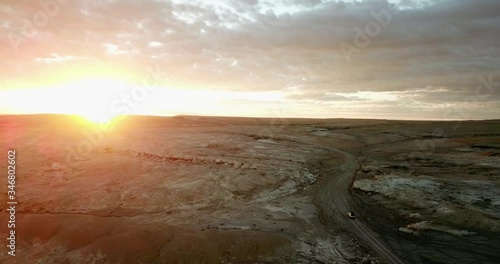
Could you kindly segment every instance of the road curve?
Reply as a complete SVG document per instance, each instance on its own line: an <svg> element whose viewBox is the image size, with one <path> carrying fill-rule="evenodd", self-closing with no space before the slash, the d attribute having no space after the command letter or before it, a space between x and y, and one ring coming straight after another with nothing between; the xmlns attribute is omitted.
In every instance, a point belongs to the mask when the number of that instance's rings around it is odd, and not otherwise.
<svg viewBox="0 0 500 264"><path fill-rule="evenodd" d="M399 264L405 264L396 254L391 251L378 234L374 232L364 223L360 219L354 220L349 219L346 214L350 209L349 202L351 198L349 191L350 186L355 176L358 165L356 159L352 154L333 148L309 142L309 143L333 152L344 158L345 162L339 167L339 174L328 178L326 184L319 189L318 196L321 209L325 220L333 225L340 223L352 234L361 241L378 253L381 258L385 259L388 263Z"/></svg>

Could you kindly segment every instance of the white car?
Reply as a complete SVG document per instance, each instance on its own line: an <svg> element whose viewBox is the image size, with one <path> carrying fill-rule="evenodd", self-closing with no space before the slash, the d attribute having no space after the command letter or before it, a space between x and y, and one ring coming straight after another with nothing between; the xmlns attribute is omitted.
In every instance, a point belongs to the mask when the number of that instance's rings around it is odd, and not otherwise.
<svg viewBox="0 0 500 264"><path fill-rule="evenodd" d="M347 216L351 219L355 219L356 217L354 213L352 212L347 212Z"/></svg>

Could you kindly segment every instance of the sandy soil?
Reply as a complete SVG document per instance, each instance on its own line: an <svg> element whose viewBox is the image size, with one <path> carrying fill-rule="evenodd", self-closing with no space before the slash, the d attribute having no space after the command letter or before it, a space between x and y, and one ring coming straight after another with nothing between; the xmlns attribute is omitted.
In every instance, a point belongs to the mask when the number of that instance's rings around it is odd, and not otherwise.
<svg viewBox="0 0 500 264"><path fill-rule="evenodd" d="M492 250L500 244L497 237L499 225L498 145L500 122L492 121L462 123L459 129L449 128L454 124L439 122L410 122L375 120L258 119L197 117L129 117L118 123L112 132L103 132L70 116L0 116L0 139L2 167L6 165L8 146L17 149L17 209L16 213L17 257L8 256L7 250L0 250L0 262L5 263L375 263L384 262L425 263L457 263L453 254L457 247L465 249L474 244L474 248L460 253L464 263L490 263L499 257ZM8 237L7 212L3 209L0 215L0 237ZM358 219L353 222L344 215L347 210L357 211ZM0 204L7 203L7 187L2 185ZM436 128L447 128L447 135L437 135ZM6 239L1 239L0 247L6 249ZM427 150L416 153L419 146Z"/></svg>

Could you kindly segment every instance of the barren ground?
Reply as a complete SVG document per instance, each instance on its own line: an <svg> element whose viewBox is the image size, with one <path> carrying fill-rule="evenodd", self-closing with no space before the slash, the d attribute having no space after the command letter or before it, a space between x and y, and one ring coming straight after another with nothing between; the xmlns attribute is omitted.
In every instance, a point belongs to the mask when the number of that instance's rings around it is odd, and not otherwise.
<svg viewBox="0 0 500 264"><path fill-rule="evenodd" d="M0 116L0 162L6 183L7 148L16 148L17 154L16 257L7 256L7 213L3 208L0 215L0 262L5 263L380 263L495 263L500 257L500 184L500 121L450 122L413 122L374 120L259 119L202 117L128 117L117 124L113 132L103 133L68 116L35 115L31 116ZM7 186L2 184L0 204L7 203ZM347 210L355 211L359 218L351 221L345 215Z"/></svg>

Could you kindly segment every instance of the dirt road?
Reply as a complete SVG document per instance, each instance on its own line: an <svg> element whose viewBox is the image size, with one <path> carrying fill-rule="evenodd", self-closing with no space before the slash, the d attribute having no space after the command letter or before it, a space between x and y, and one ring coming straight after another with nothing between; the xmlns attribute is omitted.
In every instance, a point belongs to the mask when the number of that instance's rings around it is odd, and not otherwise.
<svg viewBox="0 0 500 264"><path fill-rule="evenodd" d="M404 263L398 256L391 251L380 237L363 223L362 217L355 220L351 220L346 216L346 212L351 211L349 204L351 199L349 189L354 178L358 165L355 157L351 154L335 148L313 144L319 147L326 149L340 156L345 160L339 169L339 173L329 178L327 182L319 191L317 200L322 202L321 206L323 217L327 226L331 223L341 223L345 228L349 232L376 252L384 259L390 263L395 263L399 264Z"/></svg>

